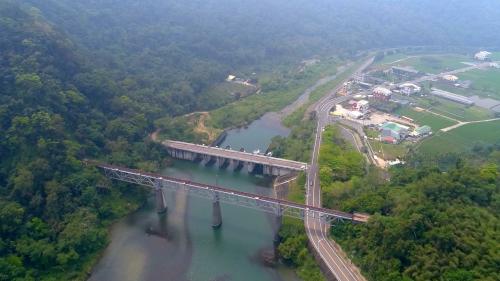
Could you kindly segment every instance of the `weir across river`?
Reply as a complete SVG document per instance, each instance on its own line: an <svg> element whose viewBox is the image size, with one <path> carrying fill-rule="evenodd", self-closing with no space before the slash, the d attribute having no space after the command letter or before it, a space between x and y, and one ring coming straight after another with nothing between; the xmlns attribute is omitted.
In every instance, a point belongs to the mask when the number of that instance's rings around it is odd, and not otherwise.
<svg viewBox="0 0 500 281"><path fill-rule="evenodd" d="M143 171L89 161L86 162L91 164L102 170L106 177L115 180L136 184L153 188L155 190L157 209L159 213L165 212L167 207L163 189L167 188L176 191L181 191L196 196L212 200L213 204L212 225L215 229L222 224L222 216L220 202L231 204L254 209L274 214L281 220L281 216L286 216L300 219L304 219L307 217L319 219L323 222L329 224L337 220L349 220L355 222L366 222L369 217L363 214L342 212L340 211L310 206L260 195L205 184L164 176L159 174L143 172Z"/></svg>
<svg viewBox="0 0 500 281"><path fill-rule="evenodd" d="M294 172L305 171L308 167L307 163L272 157L259 154L220 148L183 142L167 140L163 142L170 156L179 159L194 161L200 161L205 164L214 163L220 168L226 168L235 170L245 168L250 173L260 169L264 175L281 176L289 174Z"/></svg>

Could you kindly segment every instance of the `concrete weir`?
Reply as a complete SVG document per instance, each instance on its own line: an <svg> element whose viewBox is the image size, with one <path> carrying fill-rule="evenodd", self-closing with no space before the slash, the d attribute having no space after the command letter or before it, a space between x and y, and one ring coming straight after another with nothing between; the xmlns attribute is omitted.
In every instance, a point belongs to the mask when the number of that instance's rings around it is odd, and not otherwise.
<svg viewBox="0 0 500 281"><path fill-rule="evenodd" d="M307 170L307 164L305 163L258 154L250 153L243 151L239 151L220 148L175 141L166 141L162 143L167 147L168 154L174 158L192 161L201 161L202 165L212 164L221 169L232 169L236 171L244 167L248 173L261 173L265 175L278 176L288 175L295 172Z"/></svg>

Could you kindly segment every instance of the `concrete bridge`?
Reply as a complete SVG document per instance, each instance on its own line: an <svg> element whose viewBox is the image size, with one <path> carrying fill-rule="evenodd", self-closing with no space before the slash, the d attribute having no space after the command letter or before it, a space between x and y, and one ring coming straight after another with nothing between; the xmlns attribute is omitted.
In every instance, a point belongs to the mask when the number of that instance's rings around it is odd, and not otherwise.
<svg viewBox="0 0 500 281"><path fill-rule="evenodd" d="M278 158L257 154L234 150L176 141L167 140L161 144L165 145L170 156L179 159L194 161L200 161L204 164L213 163L220 168L226 168L236 170L246 168L248 172L255 172L260 169L264 175L280 176L289 174L293 172L301 171L305 171L309 166L305 163Z"/></svg>
<svg viewBox="0 0 500 281"><path fill-rule="evenodd" d="M287 216L304 220L306 217L318 219L325 224L330 224L337 220L349 220L355 222L366 222L370 217L366 215L357 213L350 213L306 205L255 194L210 185L169 177L163 175L145 172L137 170L90 161L86 161L87 164L93 165L100 169L104 172L105 176L111 179L140 185L149 187L155 189L157 213L162 213L167 210L164 189L168 189L176 191L182 191L192 195L212 200L212 226L216 228L220 227L222 223L222 215L220 202L258 210L273 214L275 214L279 225L283 216Z"/></svg>

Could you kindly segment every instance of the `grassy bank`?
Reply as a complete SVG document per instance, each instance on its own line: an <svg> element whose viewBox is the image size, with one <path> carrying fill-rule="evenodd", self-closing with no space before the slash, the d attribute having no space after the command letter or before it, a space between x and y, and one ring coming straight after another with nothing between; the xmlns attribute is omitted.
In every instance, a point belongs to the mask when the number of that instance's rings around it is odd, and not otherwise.
<svg viewBox="0 0 500 281"><path fill-rule="evenodd" d="M278 111L291 103L295 100L309 87L321 78L336 73L338 64L337 60L328 60L311 67L301 72L295 71L279 75L275 75L268 78L268 80L263 82L261 93L253 95L249 97L222 107L210 112L210 119L207 125L213 127L222 129L230 127L241 126L259 118L259 117L268 112Z"/></svg>
<svg viewBox="0 0 500 281"><path fill-rule="evenodd" d="M341 137L338 126L328 126L323 133L323 141L320 148L319 163L319 170L322 195L322 202L324 207L331 208L338 208L338 205L332 197L342 190L344 183L351 180L352 178L364 176L365 168L365 161L362 154L358 152L355 148Z"/></svg>
<svg viewBox="0 0 500 281"><path fill-rule="evenodd" d="M289 70L280 69L260 77L261 91L257 93L228 104L212 111L196 114L181 116L173 118L163 118L158 120L155 124L157 128L161 129L161 136L168 136L174 139L181 139L187 141L209 143L213 140L216 133L228 128L232 128L245 125L259 118L267 112L277 112L297 99L307 88L312 86L318 79L335 74L340 61L334 58L328 58L314 65L302 69L293 68Z"/></svg>
<svg viewBox="0 0 500 281"><path fill-rule="evenodd" d="M424 111L420 111L420 112L408 107L403 107L399 109L394 112L399 115L408 117L412 119L421 126L426 125L430 126L434 132L436 132L441 129L454 125L456 122L446 118Z"/></svg>
<svg viewBox="0 0 500 281"><path fill-rule="evenodd" d="M298 219L285 217L279 233L281 239L281 243L278 247L278 251L285 264L294 268L297 275L304 281L322 281L326 280L308 247L308 240L303 221ZM294 202L301 203L305 203L305 190L304 188L306 180L305 174L301 174L297 180L289 185L287 199Z"/></svg>

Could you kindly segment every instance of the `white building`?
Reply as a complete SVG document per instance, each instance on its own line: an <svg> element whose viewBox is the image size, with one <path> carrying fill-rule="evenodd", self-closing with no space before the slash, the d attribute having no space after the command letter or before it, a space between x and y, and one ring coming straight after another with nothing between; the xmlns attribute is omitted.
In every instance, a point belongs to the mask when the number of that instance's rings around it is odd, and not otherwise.
<svg viewBox="0 0 500 281"><path fill-rule="evenodd" d="M379 87L374 88L373 93L376 98L379 99L389 100L391 96L392 92L392 91L386 88L378 86Z"/></svg>
<svg viewBox="0 0 500 281"><path fill-rule="evenodd" d="M399 86L400 92L406 95L411 95L417 93L418 93L421 91L421 87L415 84L411 83L404 83Z"/></svg>
<svg viewBox="0 0 500 281"><path fill-rule="evenodd" d="M489 64L489 67L494 68L495 68L499 69L500 67L500 65L498 63L494 62L493 62Z"/></svg>
<svg viewBox="0 0 500 281"><path fill-rule="evenodd" d="M457 76L448 74L449 75L443 75L441 78L446 81L453 82L455 82L459 80L459 78Z"/></svg>
<svg viewBox="0 0 500 281"><path fill-rule="evenodd" d="M475 59L477 60L484 61L490 58L491 53L486 51L481 51L477 53L474 56Z"/></svg>
<svg viewBox="0 0 500 281"><path fill-rule="evenodd" d="M365 115L361 112L357 111L348 111L347 116L353 119L359 119Z"/></svg>
<svg viewBox="0 0 500 281"><path fill-rule="evenodd" d="M369 102L365 100L361 100L356 102L353 104L353 110L361 112L362 114L366 114L368 112L369 106Z"/></svg>

